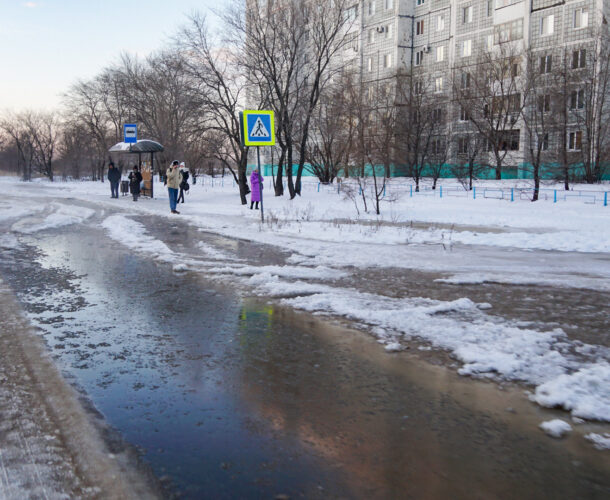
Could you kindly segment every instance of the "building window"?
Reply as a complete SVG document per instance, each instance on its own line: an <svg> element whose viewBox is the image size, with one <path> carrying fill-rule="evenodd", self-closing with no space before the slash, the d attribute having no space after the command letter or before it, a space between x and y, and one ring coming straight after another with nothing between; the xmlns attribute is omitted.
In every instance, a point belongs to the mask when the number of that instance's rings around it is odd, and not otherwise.
<svg viewBox="0 0 610 500"><path fill-rule="evenodd" d="M486 36L486 48L489 50L493 48L494 40L494 35L492 34Z"/></svg>
<svg viewBox="0 0 610 500"><path fill-rule="evenodd" d="M469 40L464 40L462 43L462 56L465 57L471 56L472 50L472 42L469 38Z"/></svg>
<svg viewBox="0 0 610 500"><path fill-rule="evenodd" d="M442 121L442 109L438 108L432 111L432 114L433 122L437 123Z"/></svg>
<svg viewBox="0 0 610 500"><path fill-rule="evenodd" d="M468 146L469 142L467 137L459 137L458 140L458 154L467 154L468 152Z"/></svg>
<svg viewBox="0 0 610 500"><path fill-rule="evenodd" d="M486 11L487 17L491 17L493 14L493 0L487 0L486 9Z"/></svg>
<svg viewBox="0 0 610 500"><path fill-rule="evenodd" d="M443 91L443 78L441 77L436 77L435 80L435 92L437 92L438 93Z"/></svg>
<svg viewBox="0 0 610 500"><path fill-rule="evenodd" d="M367 40L369 44L374 42L375 38L375 31L374 29L370 29L368 32Z"/></svg>
<svg viewBox="0 0 610 500"><path fill-rule="evenodd" d="M459 120L462 121L468 121L470 118L470 116L467 110L467 109L462 106L460 106L460 113Z"/></svg>
<svg viewBox="0 0 610 500"><path fill-rule="evenodd" d="M384 68L388 68L392 67L392 55L390 54L385 54L384 57Z"/></svg>
<svg viewBox="0 0 610 500"><path fill-rule="evenodd" d="M579 89L581 90L576 90L571 92L570 99L570 110L580 109L584 109L585 98L584 89Z"/></svg>
<svg viewBox="0 0 610 500"><path fill-rule="evenodd" d="M424 33L424 20L421 20L416 22L416 35L423 35Z"/></svg>
<svg viewBox="0 0 610 500"><path fill-rule="evenodd" d="M554 33L554 15L550 15L543 17L540 21L540 36L546 36L550 35Z"/></svg>
<svg viewBox="0 0 610 500"><path fill-rule="evenodd" d="M424 89L422 81L416 81L414 85L414 92L417 94L422 94Z"/></svg>
<svg viewBox="0 0 610 500"><path fill-rule="evenodd" d="M376 2L374 1L370 1L368 4L368 15L371 16L375 14L375 6Z"/></svg>
<svg viewBox="0 0 610 500"><path fill-rule="evenodd" d="M582 147L582 131L577 131L573 132L570 132L568 138L568 149L572 151L580 151Z"/></svg>
<svg viewBox="0 0 610 500"><path fill-rule="evenodd" d="M572 63L572 69L584 68L586 65L586 51L585 49L581 49L573 52Z"/></svg>
<svg viewBox="0 0 610 500"><path fill-rule="evenodd" d="M415 53L415 65L418 66L422 64L423 60L424 52L420 50Z"/></svg>
<svg viewBox="0 0 610 500"><path fill-rule="evenodd" d="M425 0L417 0L417 5L420 6L418 5L423 5L425 2Z"/></svg>
<svg viewBox="0 0 610 500"><path fill-rule="evenodd" d="M499 44L504 43L509 41L518 40L523 38L523 17L514 21L508 22L494 27L494 43Z"/></svg>
<svg viewBox="0 0 610 500"><path fill-rule="evenodd" d="M345 10L344 17L346 21L353 21L357 19L358 11L358 7L359 6L355 5Z"/></svg>
<svg viewBox="0 0 610 500"><path fill-rule="evenodd" d="M436 62L442 62L444 59L444 46L440 46L436 48Z"/></svg>
<svg viewBox="0 0 610 500"><path fill-rule="evenodd" d="M551 72L552 68L552 55L547 55L540 57L540 73L542 74L546 74Z"/></svg>
<svg viewBox="0 0 610 500"><path fill-rule="evenodd" d="M462 7L462 18L463 24L469 23L472 22L473 13L473 9L472 6Z"/></svg>
<svg viewBox="0 0 610 500"><path fill-rule="evenodd" d="M579 8L574 11L573 20L573 29L579 29L584 28L588 26L588 11L582 8Z"/></svg>
<svg viewBox="0 0 610 500"><path fill-rule="evenodd" d="M520 130L510 130L502 133L500 137L499 146L499 150L506 151L518 151L520 146Z"/></svg>
<svg viewBox="0 0 610 500"><path fill-rule="evenodd" d="M387 39L391 39L392 37L392 25L387 25L385 28L385 38Z"/></svg>
<svg viewBox="0 0 610 500"><path fill-rule="evenodd" d="M471 78L470 73L464 72L462 73L461 74L461 88L464 89L470 88L470 83Z"/></svg>
<svg viewBox="0 0 610 500"><path fill-rule="evenodd" d="M546 133L541 137L543 138L539 138L540 143L539 143L541 152L542 151L547 151L549 148L549 135L550 134Z"/></svg>
<svg viewBox="0 0 610 500"><path fill-rule="evenodd" d="M511 77L514 78L520 76L521 72L521 67L520 62L512 62L511 65Z"/></svg>
<svg viewBox="0 0 610 500"><path fill-rule="evenodd" d="M436 25L436 29L437 31L441 31L444 30L445 26L445 18L443 14L439 15L438 15L436 19L437 20Z"/></svg>
<svg viewBox="0 0 610 500"><path fill-rule="evenodd" d="M373 66L373 62L372 57L369 57L367 60L367 66L368 72L372 72Z"/></svg>
<svg viewBox="0 0 610 500"><path fill-rule="evenodd" d="M551 98L550 94L545 94L547 95L542 95L538 96L538 111L542 113L545 113L550 111Z"/></svg>

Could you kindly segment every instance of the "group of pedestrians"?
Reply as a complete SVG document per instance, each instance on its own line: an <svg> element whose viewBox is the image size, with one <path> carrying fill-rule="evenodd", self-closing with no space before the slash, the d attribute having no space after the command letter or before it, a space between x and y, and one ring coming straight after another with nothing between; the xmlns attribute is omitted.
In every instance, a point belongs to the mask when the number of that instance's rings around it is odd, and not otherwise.
<svg viewBox="0 0 610 500"><path fill-rule="evenodd" d="M143 178L138 166L134 165L132 171L128 174L129 186L129 190L133 197L133 201L137 201L140 195L141 189L141 185ZM119 186L122 176L120 171L116 167L113 162L109 162L107 177L111 188L111 198L119 198Z"/></svg>
<svg viewBox="0 0 610 500"><path fill-rule="evenodd" d="M188 182L190 175L189 171L186 167L184 162L173 161L166 171L164 182L167 186L168 190L170 209L172 214L179 214L177 207L178 203L184 203L185 199L184 194L188 191L190 187ZM258 210L262 192L264 179L259 174L257 170L253 170L250 177L251 191L251 200L250 209L254 209ZM141 189L141 185L143 178L138 166L134 165L132 171L128 174L129 184L129 190L133 197L133 201L137 201L140 195ZM121 180L121 173L111 161L108 167L108 178L111 188L111 198L119 198L119 184ZM193 174L193 179L195 182L195 177Z"/></svg>

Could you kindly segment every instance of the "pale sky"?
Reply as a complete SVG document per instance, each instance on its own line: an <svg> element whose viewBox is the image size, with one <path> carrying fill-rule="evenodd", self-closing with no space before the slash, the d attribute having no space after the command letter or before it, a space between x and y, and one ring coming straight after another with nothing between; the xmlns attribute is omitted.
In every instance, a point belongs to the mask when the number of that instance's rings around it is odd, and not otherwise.
<svg viewBox="0 0 610 500"><path fill-rule="evenodd" d="M209 8L221 8L225 0L42 0L38 1L0 0L0 112L9 109L17 111L24 109L52 109L60 104L60 94L78 79L85 79L94 76L104 67L118 60L121 51L144 56L162 47L167 40L186 20L186 15L196 10L210 14Z"/></svg>

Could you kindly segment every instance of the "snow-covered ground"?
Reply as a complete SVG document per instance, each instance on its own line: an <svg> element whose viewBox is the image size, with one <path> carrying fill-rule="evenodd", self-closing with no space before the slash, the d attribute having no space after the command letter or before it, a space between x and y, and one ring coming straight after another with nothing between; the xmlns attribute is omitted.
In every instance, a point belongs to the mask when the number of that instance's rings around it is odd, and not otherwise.
<svg viewBox="0 0 610 500"><path fill-rule="evenodd" d="M557 202L529 202L453 196L421 195L411 197L408 190L382 204L382 215L357 214L353 202L334 189L317 189L317 182L306 184L303 196L294 199L265 197L266 223L260 223L260 213L240 204L237 190L230 179L192 186L179 215L170 215L166 191L157 183L155 200L143 199L134 204L130 197L110 200L109 183L73 182L38 182L25 184L5 177L0 180L0 193L19 196L24 206L15 207L14 233L24 233L87 220L93 215L90 208L75 212L68 199L75 199L113 210L101 223L111 238L137 251L147 253L162 262L170 263L176 271L193 270L240 282L262 296L275 297L286 305L318 314L345 317L367 328L389 352L401 350L410 338L449 352L461 364L459 372L464 375L495 377L524 382L535 387L530 399L543 406L565 408L575 417L610 422L610 355L607 347L571 340L562 329L512 321L493 314L493 304L477 303L466 297L448 301L419 297L391 297L337 285L336 281L357 269L410 269L440 274L435 279L441 283L487 283L542 285L610 291L610 207L584 203L579 199ZM137 213L182 220L204 231L272 245L288 253L286 265L257 266L242 262L229 252L203 245L200 249L207 259L198 259L171 249L166 243L149 234L145 226L131 217ZM3 244L9 247L15 241L8 239ZM273 193L266 181L265 193ZM41 204L47 207L43 218Z"/></svg>

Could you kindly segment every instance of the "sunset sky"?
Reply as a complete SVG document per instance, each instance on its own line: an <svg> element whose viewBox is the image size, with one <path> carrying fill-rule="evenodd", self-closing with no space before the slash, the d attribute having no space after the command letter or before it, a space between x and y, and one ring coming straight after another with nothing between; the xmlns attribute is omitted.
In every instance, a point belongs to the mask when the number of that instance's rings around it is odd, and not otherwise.
<svg viewBox="0 0 610 500"><path fill-rule="evenodd" d="M49 109L60 105L60 96L76 79L93 77L100 69L118 60L121 51L144 56L161 47L164 43L186 19L186 15L195 10L208 13L210 8L222 7L223 0L52 0L31 1L0 0L0 112L7 109L18 111L27 108L38 109L42 108Z"/></svg>

